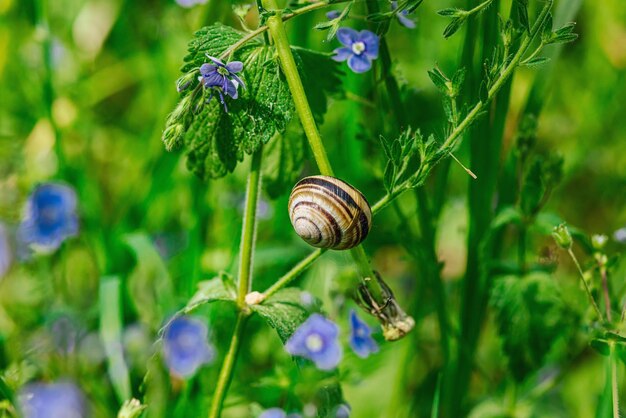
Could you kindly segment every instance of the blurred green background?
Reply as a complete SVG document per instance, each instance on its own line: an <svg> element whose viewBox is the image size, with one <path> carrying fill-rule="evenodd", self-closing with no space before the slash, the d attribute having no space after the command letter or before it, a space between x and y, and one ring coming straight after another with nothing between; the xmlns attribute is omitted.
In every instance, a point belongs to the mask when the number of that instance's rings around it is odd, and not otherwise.
<svg viewBox="0 0 626 418"><path fill-rule="evenodd" d="M177 101L176 83L187 43L196 29L215 20L240 27L228 1L217 0L186 10L172 1L70 0L38 1L0 0L0 222L17 225L28 193L38 183L56 178L74 186L79 197L81 234L52 255L13 265L6 277L0 279L0 367L6 380L16 386L34 377L52 379L70 375L88 395L95 417L113 417L119 406L106 373L105 358L98 336L98 302L101 276L118 276L122 283L123 312L127 349L138 357L130 361L133 392L137 397L157 330L171 307L180 307L195 291L196 284L226 270L235 274L248 160L224 179L204 183L186 171L183 153L166 153L160 139L166 117ZM505 127L503 157L513 145L519 120L537 74L545 78L537 148L564 156L564 179L552 195L547 208L586 233L612 234L626 224L626 11L623 0L582 2L575 18L579 40L566 46L555 63L535 69L517 71ZM396 343L382 343L381 353L365 361L351 355L342 363L344 398L351 404L354 417L429 416L441 362L434 299L417 263L401 244L404 225L391 207L379 216L365 245L375 264L419 322L411 336ZM374 202L384 194L378 134L399 131L387 109L364 98L373 73L344 76L345 97L332 100L321 131L338 176L349 180ZM416 30L393 25L388 37L396 74L408 104L410 124L428 133L442 134L441 98L426 73L437 64L450 74L459 66L462 35L446 41L441 35L448 21L435 13L440 8L462 4L453 0L439 4L428 0L418 9ZM558 382L542 390L543 374L519 388L517 416L593 417L604 386L604 362L579 334L573 332L544 374L559 373ZM273 332L259 323L250 328L236 369L225 416L247 416L250 401L266 406L278 405L293 379L292 365ZM274 201L262 196L253 288L263 290L310 251L293 233L286 212L286 194ZM452 310L458 309L459 280L465 271L467 220L466 187L470 180L463 170L453 164L437 237L437 253L445 264L443 274ZM468 396L476 417L491 416L489 409L509 398L506 363L492 318L488 316L479 344ZM348 301L338 277L354 274L351 262L346 254L327 254L304 275L301 284L324 301L325 311L345 326ZM179 388L161 371L159 389L166 416L193 416L190 407L206 408L220 362L203 369L187 388ZM294 44L329 52L338 45L311 27L326 18L321 10L286 25ZM220 360L226 351L235 314L218 306L206 310ZM562 255L555 277L572 305L585 304L571 260ZM68 336L78 347L70 353L58 353L53 342L59 317L68 319L75 334ZM553 247L550 237L535 237L528 252L537 260ZM623 289L625 266L621 262L612 277L616 292ZM406 213L415 213L414 196L404 196L400 202ZM611 252L624 252L624 245L611 241ZM245 16L247 24L256 25L254 9ZM457 156L467 162L469 152L464 144ZM317 172L311 161L303 168L303 175ZM163 282L174 289L167 296L159 293ZM181 407L181 393L187 391L189 400ZM295 390L307 399L307 385ZM523 403L533 404L524 416Z"/></svg>

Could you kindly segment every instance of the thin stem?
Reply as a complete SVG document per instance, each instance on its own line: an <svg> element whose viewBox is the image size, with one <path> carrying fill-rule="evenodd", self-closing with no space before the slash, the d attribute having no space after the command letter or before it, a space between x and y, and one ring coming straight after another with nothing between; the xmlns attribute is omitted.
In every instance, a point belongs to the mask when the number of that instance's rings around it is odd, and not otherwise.
<svg viewBox="0 0 626 418"><path fill-rule="evenodd" d="M240 308L245 307L245 297L250 291L253 252L255 243L256 219L257 206L260 187L261 175L261 167L263 148L261 145L258 150L253 153L250 172L248 177L248 181L246 195L246 203L243 221L241 246L240 251L239 276L239 288L237 302Z"/></svg>
<svg viewBox="0 0 626 418"><path fill-rule="evenodd" d="M610 357L611 367L611 374L612 396L612 404L613 418L620 418L619 409L619 397L617 375L617 361L615 351L615 344L611 342L611 353Z"/></svg>
<svg viewBox="0 0 626 418"><path fill-rule="evenodd" d="M221 413L226 393L232 379L233 371L246 323L247 315L244 311L240 311L231 340L229 348L221 368L208 417L211 418L218 418Z"/></svg>
<svg viewBox="0 0 626 418"><path fill-rule="evenodd" d="M289 284L293 280L301 273L305 270L327 250L325 249L317 249L310 254L293 267L292 269L280 278L270 287L262 294L264 295L263 299L267 299L281 289Z"/></svg>
<svg viewBox="0 0 626 418"><path fill-rule="evenodd" d="M472 9L468 11L466 11L466 15L468 16L472 15L481 11L490 5L493 1L494 0L486 0L486 1L480 4Z"/></svg>
<svg viewBox="0 0 626 418"><path fill-rule="evenodd" d="M608 322L610 323L612 322L612 318L610 298L608 284L607 270L605 266L600 266L600 270L602 282L603 290L604 300L606 315Z"/></svg>
<svg viewBox="0 0 626 418"><path fill-rule="evenodd" d="M597 304L594 299L588 284L585 278L584 273L576 257L571 248L567 250L570 256L575 264L585 288L586 292L595 311L601 321L604 321L603 316Z"/></svg>

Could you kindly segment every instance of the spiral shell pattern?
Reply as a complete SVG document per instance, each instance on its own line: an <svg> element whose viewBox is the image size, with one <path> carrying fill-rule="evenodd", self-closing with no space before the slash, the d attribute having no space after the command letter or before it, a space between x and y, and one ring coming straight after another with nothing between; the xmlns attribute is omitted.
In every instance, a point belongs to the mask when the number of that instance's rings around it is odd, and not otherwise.
<svg viewBox="0 0 626 418"><path fill-rule="evenodd" d="M341 180L328 176L312 176L301 179L294 187L289 198L289 211L291 222L297 234L305 241L314 247L341 250L352 248L361 243L366 237L371 227L371 208L363 194L353 187Z"/></svg>

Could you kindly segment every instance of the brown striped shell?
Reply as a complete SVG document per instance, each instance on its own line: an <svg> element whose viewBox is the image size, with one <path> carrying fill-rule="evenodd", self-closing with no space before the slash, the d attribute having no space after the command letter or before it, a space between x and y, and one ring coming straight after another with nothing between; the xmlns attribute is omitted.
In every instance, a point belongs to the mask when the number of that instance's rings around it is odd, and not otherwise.
<svg viewBox="0 0 626 418"><path fill-rule="evenodd" d="M289 198L289 213L292 224L297 234L305 241L314 247L341 250L352 248L361 243L366 237L371 227L371 208L363 194L353 187L343 181L333 177L320 175L303 178L294 187Z"/></svg>

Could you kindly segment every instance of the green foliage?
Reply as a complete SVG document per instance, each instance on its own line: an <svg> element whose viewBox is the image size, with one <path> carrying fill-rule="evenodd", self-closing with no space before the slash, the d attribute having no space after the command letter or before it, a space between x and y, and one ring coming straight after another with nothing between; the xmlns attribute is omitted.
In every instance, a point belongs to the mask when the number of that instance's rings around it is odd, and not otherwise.
<svg viewBox="0 0 626 418"><path fill-rule="evenodd" d="M236 298L236 285L232 276L225 272L220 272L218 277L198 283L198 289L196 292L190 299L183 310L184 313L188 313L202 305L218 301L234 302Z"/></svg>
<svg viewBox="0 0 626 418"><path fill-rule="evenodd" d="M282 135L277 134L264 149L265 156L263 165L264 181L264 186L270 198L277 198L292 188L300 176L305 158L305 154L307 143L303 133L300 128L292 123Z"/></svg>
<svg viewBox="0 0 626 418"><path fill-rule="evenodd" d="M509 367L514 378L521 383L528 375L542 367L556 341L568 333L571 322L571 314L561 296L560 290L550 275L543 273L534 273L523 277L513 276L502 277L496 280L491 298L491 302L495 310L499 333L502 339L502 347L508 359Z"/></svg>
<svg viewBox="0 0 626 418"><path fill-rule="evenodd" d="M530 165L523 181L521 196L521 208L525 215L530 216L536 215L541 208L545 205L550 194L554 188L560 181L562 177L562 172L563 158L556 156L550 156L546 157L537 157Z"/></svg>
<svg viewBox="0 0 626 418"><path fill-rule="evenodd" d="M261 304L251 306L251 309L265 319L270 326L275 329L282 342L286 342L293 333L306 319L312 312L319 309L317 302L313 303L312 306L304 306L302 300L302 291L297 288L284 288L266 300Z"/></svg>
<svg viewBox="0 0 626 418"><path fill-rule="evenodd" d="M174 292L170 276L167 269L149 237L141 233L135 233L125 236L125 243L133 252L137 261L135 268L128 278L127 287L136 310L142 322L148 325L153 329L158 329L166 315L173 311L175 304L173 297Z"/></svg>
<svg viewBox="0 0 626 418"><path fill-rule="evenodd" d="M326 41L331 41L335 37L336 33L340 27L342 21L343 21L347 18L354 3L355 2L350 2L344 8L340 14L337 18L318 23L314 27L315 29L322 30L328 30Z"/></svg>

